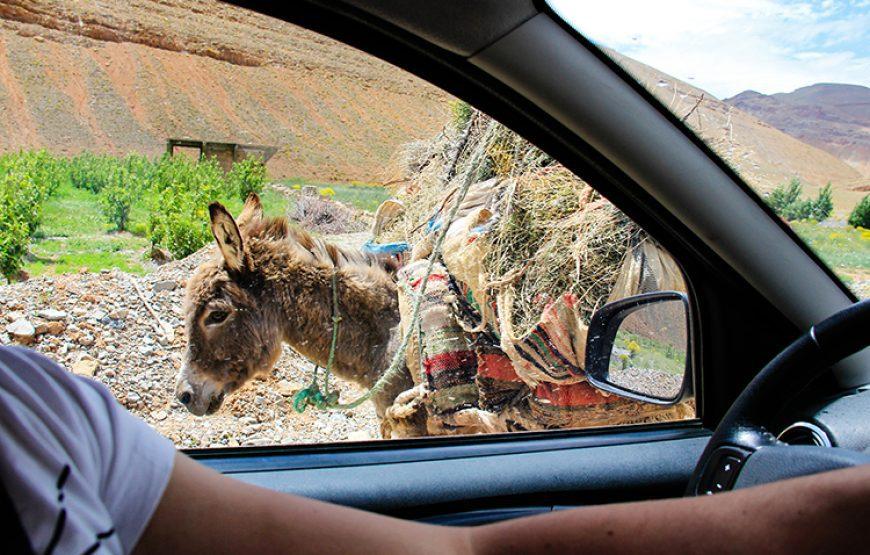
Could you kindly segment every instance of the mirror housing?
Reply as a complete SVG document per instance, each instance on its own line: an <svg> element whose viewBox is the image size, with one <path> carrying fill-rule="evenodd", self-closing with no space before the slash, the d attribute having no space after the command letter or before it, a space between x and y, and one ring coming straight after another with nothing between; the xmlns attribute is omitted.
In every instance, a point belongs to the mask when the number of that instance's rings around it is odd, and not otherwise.
<svg viewBox="0 0 870 555"><path fill-rule="evenodd" d="M688 298L684 293L676 291L658 291L629 297L606 304L593 315L588 332L585 359L585 368L587 379L591 385L601 390L635 400L660 405L674 405L691 394L691 340ZM647 393L630 389L623 385L617 384L610 374L614 346L620 327L629 316L656 303L676 302L680 302L683 309L686 338L686 360L679 391L671 398L657 397Z"/></svg>

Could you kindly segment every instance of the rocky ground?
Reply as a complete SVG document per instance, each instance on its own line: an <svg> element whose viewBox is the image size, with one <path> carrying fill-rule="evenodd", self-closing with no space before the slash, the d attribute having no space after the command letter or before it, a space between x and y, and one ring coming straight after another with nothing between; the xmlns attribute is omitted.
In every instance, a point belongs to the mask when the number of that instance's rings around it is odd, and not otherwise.
<svg viewBox="0 0 870 555"><path fill-rule="evenodd" d="M116 270L37 278L0 288L0 330L0 344L23 343L55 360L76 373L92 377L107 386L119 401L180 447L218 447L308 443L379 438L378 423L370 402L350 412L326 412L309 409L303 414L296 413L291 406L292 396L310 381L311 364L287 348L270 376L252 383L230 397L216 414L201 418L191 415L174 399L173 392L176 374L181 364L185 342L182 317L182 304L186 282L196 266L211 254L210 247L186 259L170 263L143 277L132 276ZM338 383L343 401L352 399L363 392L352 384Z"/></svg>

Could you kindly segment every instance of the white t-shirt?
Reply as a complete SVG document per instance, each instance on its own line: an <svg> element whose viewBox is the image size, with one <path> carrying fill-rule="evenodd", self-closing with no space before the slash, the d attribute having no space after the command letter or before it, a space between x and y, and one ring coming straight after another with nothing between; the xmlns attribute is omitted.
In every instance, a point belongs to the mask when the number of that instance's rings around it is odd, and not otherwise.
<svg viewBox="0 0 870 555"><path fill-rule="evenodd" d="M118 404L107 389L97 382L71 374L44 356L25 349L0 347L0 476L35 553L127 553L132 551L154 512L167 484L172 468L175 450L171 442L157 433Z"/></svg>

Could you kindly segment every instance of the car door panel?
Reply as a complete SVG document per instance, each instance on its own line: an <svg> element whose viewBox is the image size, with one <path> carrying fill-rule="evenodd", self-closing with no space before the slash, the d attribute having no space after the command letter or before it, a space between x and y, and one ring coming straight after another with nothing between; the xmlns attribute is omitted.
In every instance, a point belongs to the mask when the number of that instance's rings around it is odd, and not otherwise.
<svg viewBox="0 0 870 555"><path fill-rule="evenodd" d="M483 522L515 517L517 510L530 514L551 509L555 504L570 505L677 495L684 486L709 436L707 432L694 425L681 428L618 432L606 434L524 441L507 441L503 444L461 445L377 449L377 443L344 452L318 453L263 454L248 461L204 453L198 458L206 464L244 481L274 490L389 514L448 518L452 513L459 522ZM477 514L463 513L469 507L479 508Z"/></svg>

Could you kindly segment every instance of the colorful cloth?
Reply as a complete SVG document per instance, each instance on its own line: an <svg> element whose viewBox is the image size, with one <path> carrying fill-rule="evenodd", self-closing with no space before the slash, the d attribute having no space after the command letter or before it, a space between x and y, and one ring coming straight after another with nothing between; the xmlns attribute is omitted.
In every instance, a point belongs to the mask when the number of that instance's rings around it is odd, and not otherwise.
<svg viewBox="0 0 870 555"><path fill-rule="evenodd" d="M420 310L418 337L422 372L430 393L431 406L435 413L447 413L466 408L476 407L478 403L478 393L475 379L477 372L477 359L475 351L470 348L465 332L457 323L452 311L451 302L454 295L449 286L449 278L443 265L436 263L429 278ZM422 260L408 265L399 272L400 289L405 295L417 293L420 289L428 262ZM413 304L406 299L406 304Z"/></svg>

